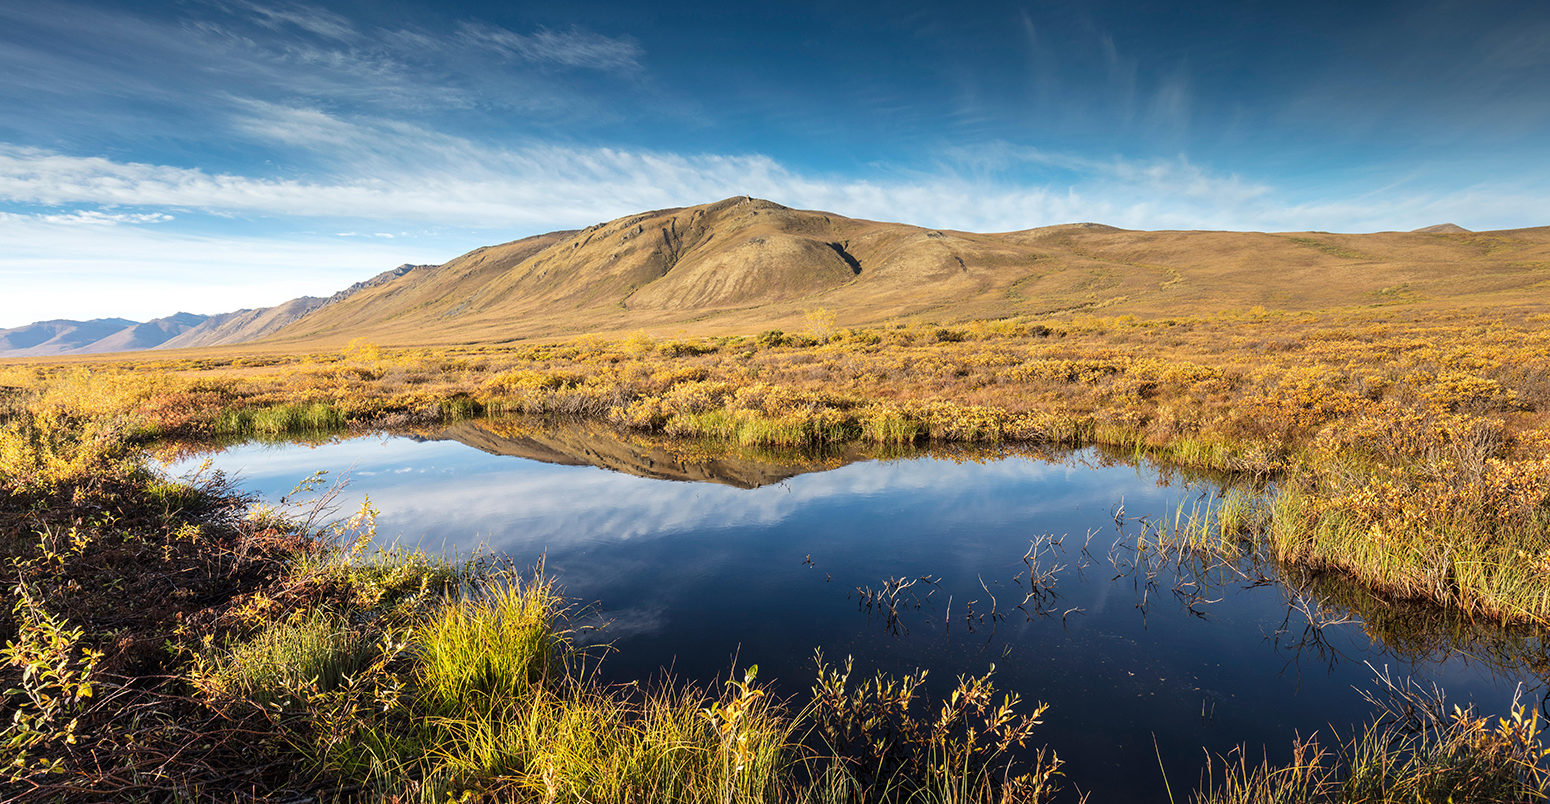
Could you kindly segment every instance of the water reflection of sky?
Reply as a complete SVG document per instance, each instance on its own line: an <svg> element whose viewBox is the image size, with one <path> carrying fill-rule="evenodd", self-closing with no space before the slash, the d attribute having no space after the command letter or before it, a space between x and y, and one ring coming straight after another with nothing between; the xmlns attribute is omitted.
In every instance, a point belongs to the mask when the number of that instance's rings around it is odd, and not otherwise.
<svg viewBox="0 0 1550 804"><path fill-rule="evenodd" d="M951 529L963 525L960 506L971 506L989 522L1009 522L1080 506L1112 507L1116 482L1135 485L1130 497L1159 501L1165 496L1128 468L1088 469L1021 459L982 463L930 459L854 464L831 471L797 476L780 484L747 490L722 485L660 481L589 467L561 466L481 453L455 442L418 442L408 439L361 438L317 447L252 444L233 448L219 457L218 466L237 472L244 487L273 500L320 467L335 477L347 474L353 499L368 493L381 512L381 534L408 545L466 550L482 544L499 550L553 550L584 542L659 538L683 531L707 528L741 529L771 526L818 505L838 514L878 505L905 510ZM174 465L173 472L187 471L197 460ZM1014 487L1025 493L1006 495Z"/></svg>
<svg viewBox="0 0 1550 804"><path fill-rule="evenodd" d="M1163 587L1144 594L1133 579L1119 578L1105 556L1115 536L1112 509L1121 499L1130 514L1163 515L1202 493L1131 467L1014 458L982 463L927 459L858 463L757 489L647 479L590 467L561 466L486 454L457 443L369 437L316 446L241 445L216 457L215 465L239 473L244 487L273 500L318 468L350 475L349 498L368 495L380 511L379 538L464 554L481 547L529 564L543 555L568 592L611 622L603 633L617 649L609 664L619 678L653 674L666 666L680 678L708 680L738 664L759 663L764 677L784 679L791 694L806 688L813 650L893 673L927 667L940 682L996 664L1002 686L1052 704L1043 735L1067 762L1071 781L1101 800L1156 800L1160 785L1153 736L1174 779L1195 779L1206 747L1219 753L1244 740L1283 756L1293 736L1360 721L1367 709L1353 687L1370 687L1369 661L1444 684L1451 694L1500 709L1518 680L1466 661L1413 665L1372 645L1357 625L1326 629L1326 650L1288 648L1302 632L1299 621L1277 639L1286 619L1285 592L1277 586L1225 590L1203 618L1190 615ZM1029 619L1018 611L993 629L964 622L968 608L1009 610L1023 596L1016 580L1031 537L1067 533L1055 615ZM901 620L908 633L889 635L879 618L858 610L856 587L877 588L890 576L939 578L935 591L921 583ZM1090 529L1098 530L1086 568L1078 547Z"/></svg>

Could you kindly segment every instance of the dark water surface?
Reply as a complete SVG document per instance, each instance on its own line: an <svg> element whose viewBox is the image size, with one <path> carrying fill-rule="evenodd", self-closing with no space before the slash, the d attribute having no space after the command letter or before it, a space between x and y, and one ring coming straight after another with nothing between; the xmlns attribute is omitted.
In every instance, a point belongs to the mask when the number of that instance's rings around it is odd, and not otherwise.
<svg viewBox="0 0 1550 804"><path fill-rule="evenodd" d="M543 555L568 596L601 609L615 652L606 663L608 675L621 679L657 676L667 667L679 679L710 681L751 663L784 694L801 695L812 680L815 649L836 660L852 655L860 672L929 669L934 691L995 665L998 688L1051 704L1039 736L1066 761L1067 791L1091 791L1093 802L1165 801L1158 752L1177 798L1197 783L1205 758L1246 742L1253 758L1286 759L1293 736L1351 730L1372 711L1355 688L1373 688L1371 664L1445 689L1453 701L1504 711L1519 685L1537 704L1544 670L1537 641L1395 629L1393 613L1311 630L1306 614L1287 606L1299 593L1284 584L1244 580L1211 588L1192 610L1167 569L1147 584L1144 573L1124 572L1134 555L1111 544L1135 542L1134 522L1119 530L1114 515L1162 517L1222 492L1220 486L1166 477L1153 468L1108 463L1089 451L1049 460L1007 453L846 461L847 456L750 462L701 453L695 459L565 437L503 439L466 426L456 441L375 435L315 445L239 445L212 456L215 467L240 475L241 486L273 501L317 469L349 475L348 500L368 495L380 512L378 539L466 555L481 548L529 565ZM859 590L930 575L896 596L898 618L861 608ZM1024 605L1030 562L1037 571L1060 565L1053 599ZM1042 535L1065 536L1058 548L1044 542L1036 561L1024 557ZM184 458L170 468L184 473L201 461Z"/></svg>

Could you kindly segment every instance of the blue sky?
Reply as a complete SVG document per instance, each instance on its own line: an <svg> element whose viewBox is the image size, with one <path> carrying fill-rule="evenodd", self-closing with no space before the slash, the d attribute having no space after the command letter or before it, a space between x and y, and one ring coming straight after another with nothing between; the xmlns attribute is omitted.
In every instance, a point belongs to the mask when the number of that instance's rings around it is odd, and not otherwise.
<svg viewBox="0 0 1550 804"><path fill-rule="evenodd" d="M1550 6L1542 2L1074 2L725 4L392 2L317 4L208 0L103 4L0 0L0 283L0 328L47 317L154 317L182 310L211 313L329 292L402 262L441 262L477 246L649 209L751 194L789 205L936 226L996 232L1086 219L1137 228L1375 231L1452 221L1476 230L1550 224Z"/></svg>

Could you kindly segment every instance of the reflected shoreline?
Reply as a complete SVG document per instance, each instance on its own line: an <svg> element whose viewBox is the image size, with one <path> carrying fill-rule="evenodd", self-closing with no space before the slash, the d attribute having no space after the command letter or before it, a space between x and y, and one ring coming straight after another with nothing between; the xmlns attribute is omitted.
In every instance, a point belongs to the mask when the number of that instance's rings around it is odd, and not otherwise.
<svg viewBox="0 0 1550 804"><path fill-rule="evenodd" d="M507 415L466 419L447 426L296 432L273 437L246 436L157 442L148 447L153 456L164 462L206 457L246 443L289 444L318 446L369 436L403 437L422 442L454 441L492 455L517 458L564 466L589 466L655 480L713 483L744 489L755 489L780 483L800 475L829 471L860 462L926 459L984 463L1019 457L1054 464L1072 464L1091 468L1129 465L1155 472L1165 482L1209 483L1222 489L1232 486L1259 489L1265 485L1217 471L1176 465L1102 445L1071 447L1019 442L933 442L909 444L881 444L858 442L802 448L747 446L728 441L676 437L621 429L593 418Z"/></svg>

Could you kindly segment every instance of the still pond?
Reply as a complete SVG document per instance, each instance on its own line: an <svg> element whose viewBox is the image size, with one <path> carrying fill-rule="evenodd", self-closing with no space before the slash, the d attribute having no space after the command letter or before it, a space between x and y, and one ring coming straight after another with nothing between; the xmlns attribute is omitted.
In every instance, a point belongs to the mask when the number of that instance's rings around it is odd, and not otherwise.
<svg viewBox="0 0 1550 804"><path fill-rule="evenodd" d="M1193 478L1083 450L1055 455L1012 448L810 454L764 453L625 437L599 426L467 421L443 431L236 445L170 460L168 472L186 475L204 463L237 476L241 487L273 503L318 469L346 479L345 510L367 497L379 511L377 540L451 555L491 554L529 567L540 560L601 629L587 638L612 644L604 669L611 679L664 678L711 683L753 663L782 695L801 697L814 677L814 651L833 661L853 656L859 672L928 670L933 690L995 666L996 686L1051 705L1039 735L1065 762L1067 801L1089 791L1093 801L1163 801L1163 767L1174 790L1196 786L1207 759L1244 744L1253 759L1286 760L1294 736L1356 729L1373 709L1363 696L1379 670L1445 689L1451 701L1503 712L1516 694L1538 704L1545 694L1546 650L1533 636L1496 633L1383 604L1327 579L1287 579L1272 570L1199 572L1134 550L1137 535L1152 523L1207 506L1227 490L1220 480Z"/></svg>

